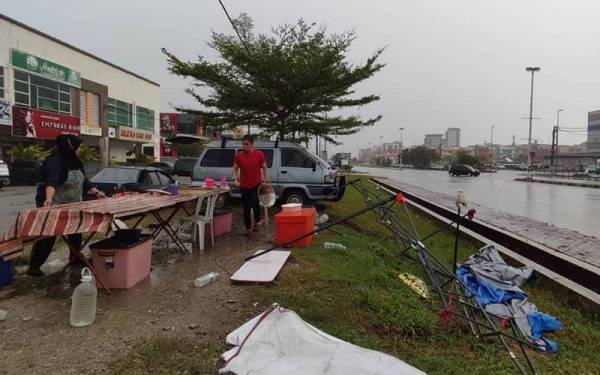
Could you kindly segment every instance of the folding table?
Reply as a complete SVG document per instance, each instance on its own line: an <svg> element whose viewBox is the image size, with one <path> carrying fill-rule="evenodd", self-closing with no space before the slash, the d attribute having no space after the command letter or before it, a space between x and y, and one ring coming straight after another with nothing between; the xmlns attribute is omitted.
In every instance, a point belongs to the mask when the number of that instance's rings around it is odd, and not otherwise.
<svg viewBox="0 0 600 375"><path fill-rule="evenodd" d="M185 194L175 195L136 194L119 197L57 205L48 207L25 209L19 213L15 222L9 229L0 243L0 249L4 245L10 245L11 253L17 248L16 244L20 241L23 246L36 240L51 236L62 237L67 244L72 255L82 260L91 270L102 287L110 293L109 289L97 275L93 267L84 257L81 252L97 232L108 236L115 219L129 219L135 217L139 217L133 228L137 228L146 216L152 215L158 224L152 233L154 238L164 229L178 247L185 252L185 248L170 223L175 214L187 203L197 201L203 194L208 194L215 189L186 189ZM78 249L68 238L67 234L89 233L88 237ZM161 216L160 211L167 208L173 208L172 212L165 218Z"/></svg>

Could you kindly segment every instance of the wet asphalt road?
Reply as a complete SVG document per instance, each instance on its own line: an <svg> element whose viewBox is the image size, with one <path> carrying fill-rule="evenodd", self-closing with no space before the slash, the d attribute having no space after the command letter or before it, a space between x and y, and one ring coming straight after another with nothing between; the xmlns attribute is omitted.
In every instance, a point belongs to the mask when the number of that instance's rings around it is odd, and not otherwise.
<svg viewBox="0 0 600 375"><path fill-rule="evenodd" d="M474 202L484 206L513 214L552 224L558 227L578 231L585 234L600 237L600 189L515 181L514 178L520 176L521 172L513 171L500 171L496 173L484 173L477 177L450 177L446 171L406 169L401 170L357 167L356 170L366 172L373 175L385 177L414 185L433 191L455 196L458 190L463 190L468 201Z"/></svg>
<svg viewBox="0 0 600 375"><path fill-rule="evenodd" d="M25 208L35 207L35 194L36 186L9 186L0 188L0 234L3 234L7 228L16 218L19 211Z"/></svg>

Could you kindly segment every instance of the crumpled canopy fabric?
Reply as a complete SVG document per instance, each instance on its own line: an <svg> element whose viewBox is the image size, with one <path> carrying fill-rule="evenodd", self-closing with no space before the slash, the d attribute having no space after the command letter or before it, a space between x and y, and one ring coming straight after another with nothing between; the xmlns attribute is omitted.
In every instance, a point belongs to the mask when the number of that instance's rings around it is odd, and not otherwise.
<svg viewBox="0 0 600 375"><path fill-rule="evenodd" d="M544 337L542 333L561 329L561 323L559 319L538 311L536 305L529 301L527 295L520 287L532 274L532 270L527 267L518 268L507 265L493 245L489 245L480 249L478 253L471 255L457 270L457 275L479 302L484 306L486 311L494 316L513 318L515 323L526 339L537 346L539 350L557 352L558 348L557 343Z"/></svg>
<svg viewBox="0 0 600 375"><path fill-rule="evenodd" d="M222 355L227 364L218 373L232 372L236 374L287 375L325 374L329 375L390 374L423 374L425 373L392 356L379 352L362 348L327 334L302 320L294 311L286 309L274 304L262 313L236 329L227 336L226 343L236 346Z"/></svg>
<svg viewBox="0 0 600 375"><path fill-rule="evenodd" d="M482 279L494 285L498 288L518 292L522 292L520 286L531 277L533 270L529 267L523 267L519 268L508 265L497 251L493 245L487 245L471 256L462 265L468 267L476 275Z"/></svg>

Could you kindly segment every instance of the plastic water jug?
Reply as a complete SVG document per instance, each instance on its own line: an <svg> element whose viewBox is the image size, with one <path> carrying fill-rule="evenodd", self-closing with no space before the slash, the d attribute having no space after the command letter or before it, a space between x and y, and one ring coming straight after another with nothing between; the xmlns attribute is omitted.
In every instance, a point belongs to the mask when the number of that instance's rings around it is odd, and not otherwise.
<svg viewBox="0 0 600 375"><path fill-rule="evenodd" d="M205 286L206 285L215 281L219 275L217 274L219 273L211 272L201 277L196 279L194 282L195 286L200 288Z"/></svg>
<svg viewBox="0 0 600 375"><path fill-rule="evenodd" d="M81 271L81 283L74 289L72 297L72 303L70 317L70 324L74 327L84 327L93 323L96 316L97 290L95 282L90 269L86 267Z"/></svg>

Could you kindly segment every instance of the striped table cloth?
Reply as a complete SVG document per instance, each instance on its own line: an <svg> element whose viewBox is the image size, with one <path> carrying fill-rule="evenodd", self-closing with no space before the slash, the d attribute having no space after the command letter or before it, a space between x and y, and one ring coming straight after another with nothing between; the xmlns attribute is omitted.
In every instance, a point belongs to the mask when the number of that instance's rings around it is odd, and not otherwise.
<svg viewBox="0 0 600 375"><path fill-rule="evenodd" d="M64 204L47 207L27 209L20 212L15 221L9 228L0 242L0 255L9 253L20 247L25 246L25 242L44 237L68 235L68 234L98 232L106 234L110 232L113 221L118 218L125 218L142 215L146 213L175 206L196 200L200 196L210 192L198 189L196 194L166 195L141 194Z"/></svg>

